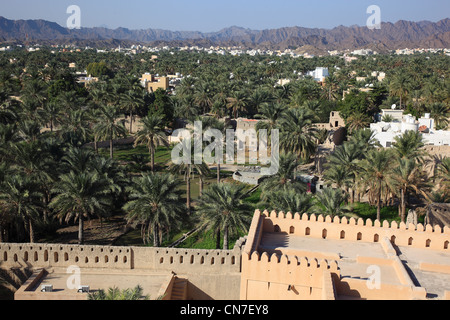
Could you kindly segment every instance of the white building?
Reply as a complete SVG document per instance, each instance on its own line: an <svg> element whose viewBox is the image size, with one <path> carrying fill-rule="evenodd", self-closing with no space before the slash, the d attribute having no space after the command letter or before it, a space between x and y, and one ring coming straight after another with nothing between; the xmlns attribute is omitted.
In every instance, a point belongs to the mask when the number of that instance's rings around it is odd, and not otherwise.
<svg viewBox="0 0 450 320"><path fill-rule="evenodd" d="M328 68L321 67L317 67L314 71L311 71L307 73L307 75L313 77L315 81L323 82L325 79L325 78L329 76L329 73Z"/></svg>
<svg viewBox="0 0 450 320"><path fill-rule="evenodd" d="M392 122L387 122L381 121L370 125L370 129L375 133L374 138L378 140L383 147L391 147L395 141L395 138L402 135L407 131L421 132L423 139L425 145L441 146L446 145L450 145L450 131L435 130L434 120L430 116L430 114L425 114L425 116L417 120L411 115L407 115L403 116L401 122L396 119ZM392 110L382 110L387 112L385 114L392 114Z"/></svg>

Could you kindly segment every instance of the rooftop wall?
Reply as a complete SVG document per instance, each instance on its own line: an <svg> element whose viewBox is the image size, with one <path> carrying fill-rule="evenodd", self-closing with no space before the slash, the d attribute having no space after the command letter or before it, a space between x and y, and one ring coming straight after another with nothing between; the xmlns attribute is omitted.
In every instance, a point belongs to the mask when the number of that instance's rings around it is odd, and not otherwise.
<svg viewBox="0 0 450 320"><path fill-rule="evenodd" d="M294 235L337 240L342 239L354 241L371 242L380 242L383 237L387 237L394 244L398 246L410 246L414 248L428 249L432 250L450 252L450 228L444 227L418 224L417 227L413 224L406 225L405 223L397 224L395 221L390 224L386 220L382 224L377 220L373 222L369 219L366 220L342 217L343 218L336 217L332 220L330 216L303 215L280 212L272 212L269 214L266 210L263 215L263 232L283 232ZM260 215L260 212L256 212L255 215Z"/></svg>
<svg viewBox="0 0 450 320"><path fill-rule="evenodd" d="M241 300L262 300L266 299L287 300L309 300L332 299L334 296L333 286L331 282L331 277L339 278L339 273L338 266L336 261L332 261L302 258L294 256L280 255L274 254L270 255L266 252L259 254L256 250L250 256L244 253L242 263L243 265L241 279Z"/></svg>
<svg viewBox="0 0 450 320"><path fill-rule="evenodd" d="M209 250L127 247L66 245L56 244L24 244L0 243L0 267L26 266L38 268L55 267L67 267L75 265L81 268L103 268L128 270L133 269L141 269L161 271L171 271L188 274L205 272L210 273L223 273L240 272L240 262L241 248L246 239L238 240L233 250Z"/></svg>

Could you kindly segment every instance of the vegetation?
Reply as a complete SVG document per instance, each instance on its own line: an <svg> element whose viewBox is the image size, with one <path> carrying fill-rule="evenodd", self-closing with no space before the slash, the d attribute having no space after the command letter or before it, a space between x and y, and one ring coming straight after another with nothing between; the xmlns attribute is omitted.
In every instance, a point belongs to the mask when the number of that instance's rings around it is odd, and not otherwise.
<svg viewBox="0 0 450 320"><path fill-rule="evenodd" d="M440 130L448 127L450 111L449 57L439 53L408 56L384 55L361 57L350 63L334 56L295 59L285 56L218 55L201 52L160 51L157 59L151 59L152 53L139 53L133 56L110 52L106 58L92 50L77 52L51 52L48 47L33 53L18 49L0 53L0 241L23 242L38 242L49 233L68 225L79 225L78 242L84 243L85 221L120 216L139 231L138 240L145 245L159 246L169 245L181 235L194 229L198 232L183 245L229 248L238 237L246 234L254 208L308 213L316 212L333 216L348 215L377 219L404 220L408 209L436 201L449 202L450 163L448 158L431 157L424 152L420 134L408 132L398 138L391 149L380 148L367 128L381 110L394 104L416 117L429 112ZM280 130L280 172L265 180L254 193L248 193L249 187L230 180L222 168L203 164L176 164L170 162L173 147L168 144L167 134L179 127L180 120L191 122L197 119L204 121L204 128L216 128L224 134L229 125L224 118L264 119L256 129ZM316 124L328 122L330 111L339 111L345 120L350 137L328 157L323 177L330 187L321 194L310 194L299 176L309 173L300 169L302 165L313 166L319 144L327 138L327 132L318 130ZM145 92L138 79L145 72L162 75L178 72L186 76L173 91ZM329 67L330 76L323 85L302 75L318 66ZM74 71L86 70L99 80L86 86L78 83ZM356 81L355 75L368 76L373 71L386 71L386 80L372 82L373 76L363 83ZM281 86L277 84L280 79L289 79L290 83ZM76 63L77 70L68 69L69 63Z"/></svg>

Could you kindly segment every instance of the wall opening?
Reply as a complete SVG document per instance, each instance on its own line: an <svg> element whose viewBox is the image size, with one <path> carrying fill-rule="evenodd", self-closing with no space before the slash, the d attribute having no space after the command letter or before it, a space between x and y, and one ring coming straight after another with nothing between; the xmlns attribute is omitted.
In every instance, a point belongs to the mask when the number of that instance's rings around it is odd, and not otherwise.
<svg viewBox="0 0 450 320"><path fill-rule="evenodd" d="M275 225L274 228L274 232L276 233L280 233L281 231L280 227L277 225Z"/></svg>
<svg viewBox="0 0 450 320"><path fill-rule="evenodd" d="M374 242L377 243L379 242L379 236L380 235L376 234L374 236Z"/></svg>
<svg viewBox="0 0 450 320"><path fill-rule="evenodd" d="M109 262L109 258L106 254L104 258L105 263L108 263Z"/></svg>
<svg viewBox="0 0 450 320"><path fill-rule="evenodd" d="M362 239L362 234L360 231L357 235L357 241L361 241Z"/></svg>
<svg viewBox="0 0 450 320"><path fill-rule="evenodd" d="M413 239L411 236L408 240L408 244L410 247L413 243Z"/></svg>
<svg viewBox="0 0 450 320"><path fill-rule="evenodd" d="M59 256L57 252L54 252L54 261L56 264L59 260Z"/></svg>
<svg viewBox="0 0 450 320"><path fill-rule="evenodd" d="M393 235L391 238L391 242L394 246L395 245L396 237Z"/></svg>
<svg viewBox="0 0 450 320"><path fill-rule="evenodd" d="M68 253L66 253L68 252L64 253L64 261L68 261L69 259Z"/></svg>
<svg viewBox="0 0 450 320"><path fill-rule="evenodd" d="M429 248L431 244L431 240L429 239L427 239L426 242L426 247Z"/></svg>
<svg viewBox="0 0 450 320"><path fill-rule="evenodd" d="M295 227L291 226L289 230L289 232L290 234L294 234L295 232Z"/></svg>
<svg viewBox="0 0 450 320"><path fill-rule="evenodd" d="M345 239L345 231L342 230L340 233L340 239Z"/></svg>
<svg viewBox="0 0 450 320"><path fill-rule="evenodd" d="M324 229L322 231L322 238L325 239L327 238L327 231L328 230Z"/></svg>
<svg viewBox="0 0 450 320"><path fill-rule="evenodd" d="M45 250L44 253L44 261L47 262L48 260L48 250Z"/></svg>
<svg viewBox="0 0 450 320"><path fill-rule="evenodd" d="M6 250L3 254L3 259L6 263L8 256Z"/></svg>
<svg viewBox="0 0 450 320"><path fill-rule="evenodd" d="M38 253L36 252L34 252L34 257L33 261L36 262L38 261Z"/></svg>
<svg viewBox="0 0 450 320"><path fill-rule="evenodd" d="M444 245L444 249L448 249L449 247L449 241L445 241Z"/></svg>
<svg viewBox="0 0 450 320"><path fill-rule="evenodd" d="M308 226L305 230L305 235L308 236L310 235L310 229Z"/></svg>

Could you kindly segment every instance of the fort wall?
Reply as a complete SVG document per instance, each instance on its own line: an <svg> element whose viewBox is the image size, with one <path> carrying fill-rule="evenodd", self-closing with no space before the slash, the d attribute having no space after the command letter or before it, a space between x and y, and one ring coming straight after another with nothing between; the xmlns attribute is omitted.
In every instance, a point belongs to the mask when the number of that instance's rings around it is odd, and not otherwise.
<svg viewBox="0 0 450 320"><path fill-rule="evenodd" d="M403 222L399 224L395 221L390 224L386 220L382 223L368 219L367 220L343 217L335 217L332 220L330 216L304 215L280 212L272 212L269 214L266 210L263 215L263 232L281 232L294 235L336 240L346 240L366 242L372 243L381 241L386 236L390 242L398 246L409 246L415 248L449 252L450 250L450 228L444 227L418 224L417 227L413 224L407 225Z"/></svg>

